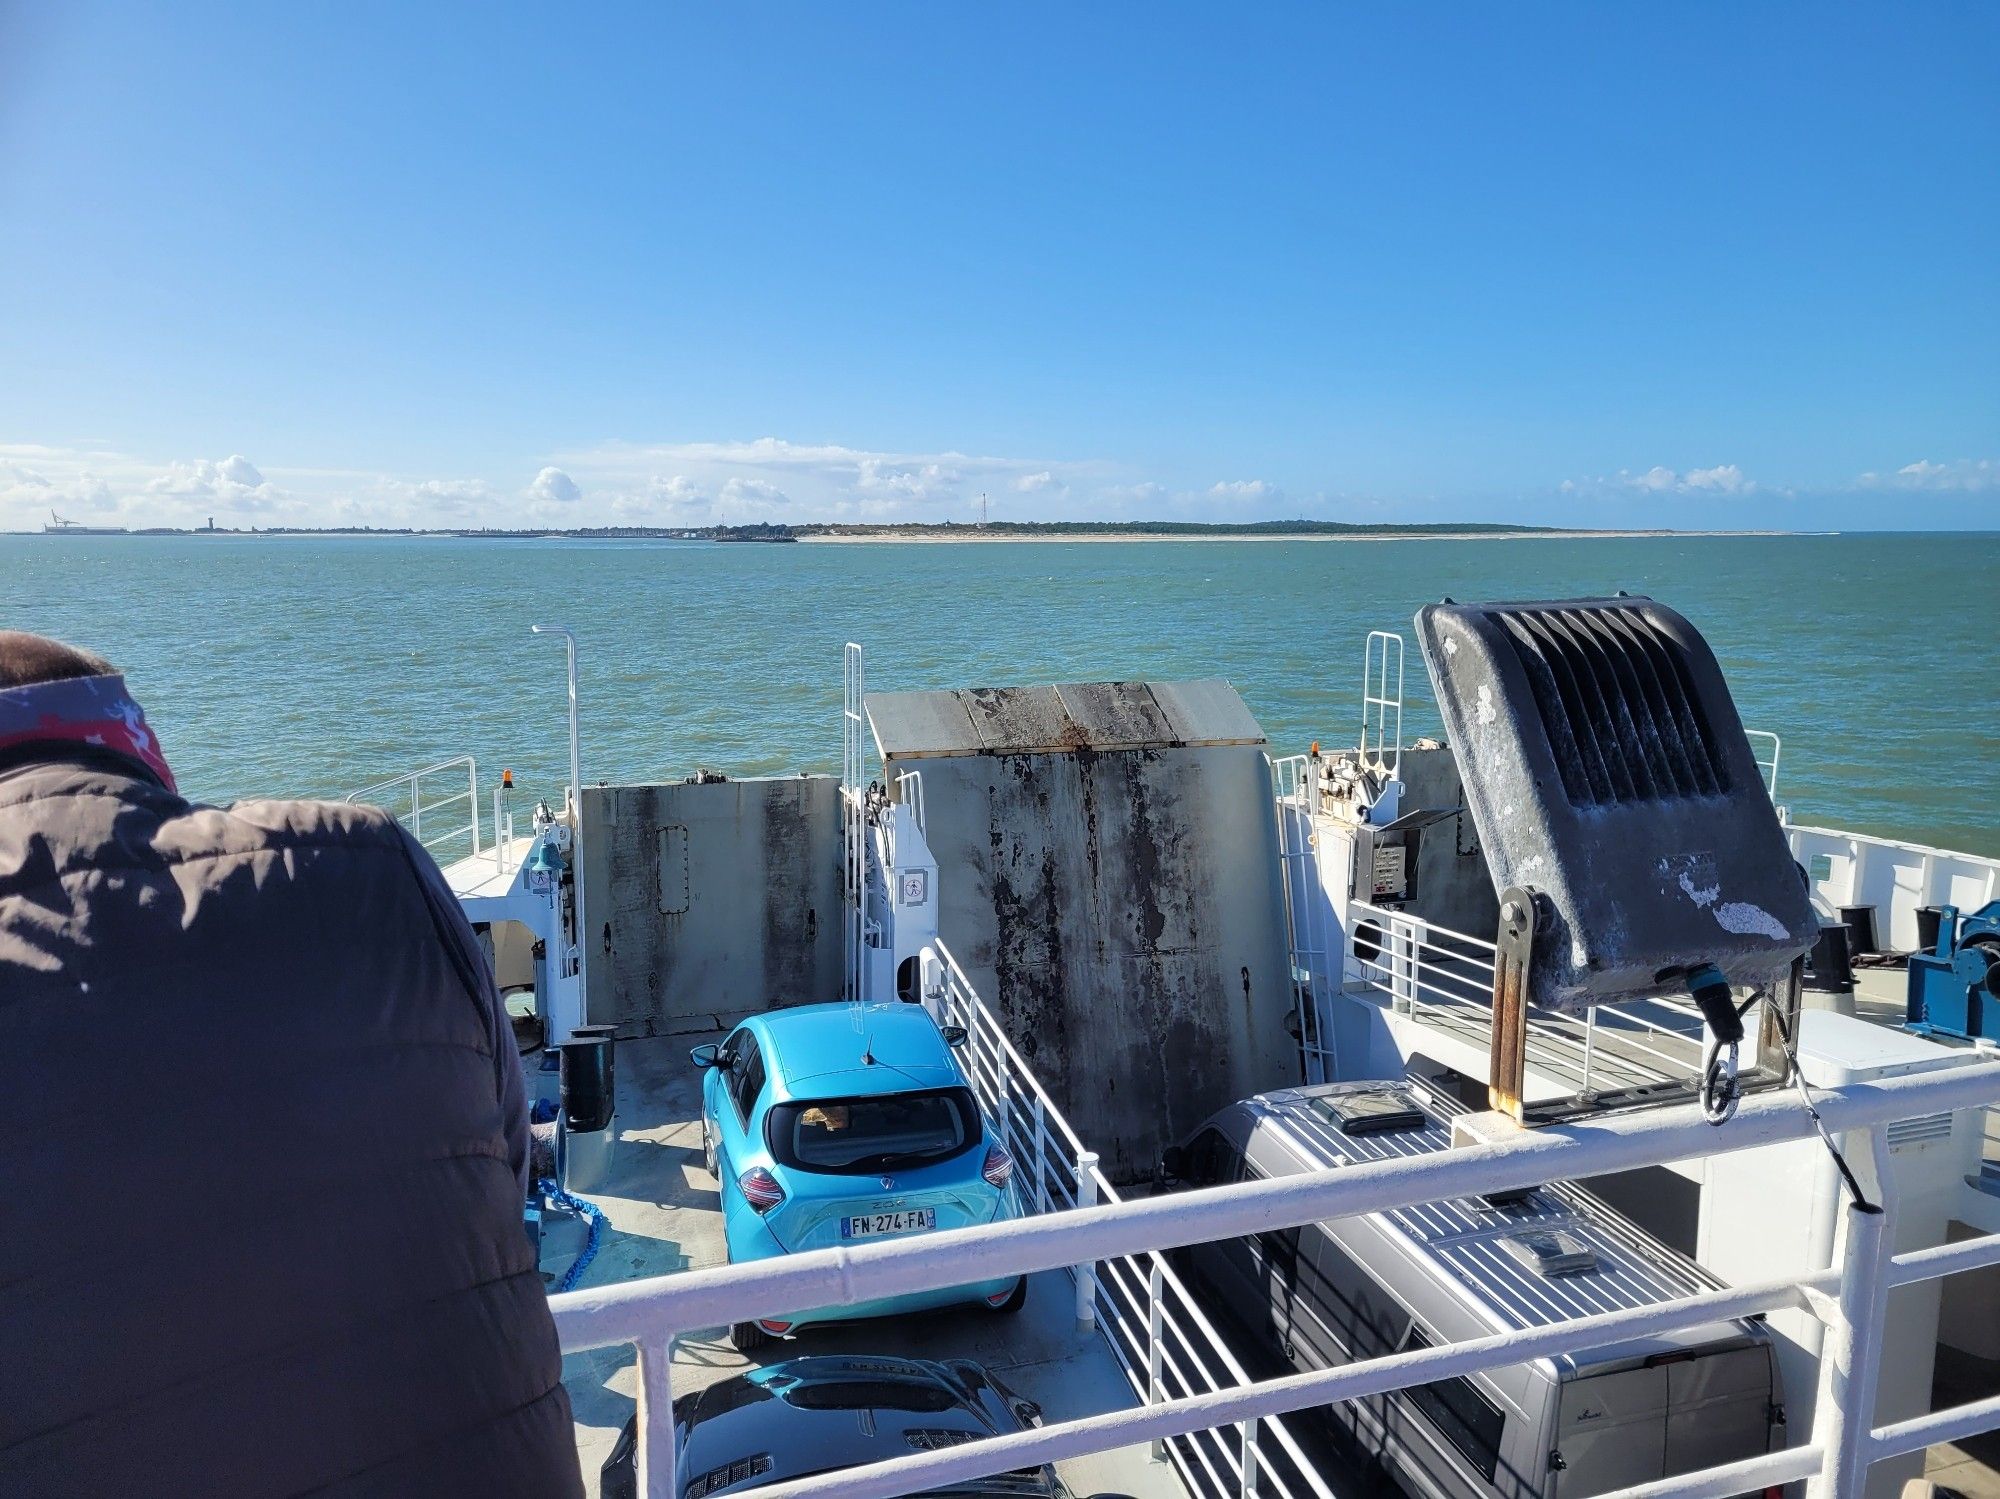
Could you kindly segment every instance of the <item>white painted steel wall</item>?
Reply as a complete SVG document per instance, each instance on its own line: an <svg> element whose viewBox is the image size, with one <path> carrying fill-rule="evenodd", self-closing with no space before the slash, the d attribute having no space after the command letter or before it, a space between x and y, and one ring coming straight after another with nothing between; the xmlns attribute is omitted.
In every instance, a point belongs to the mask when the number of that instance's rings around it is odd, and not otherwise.
<svg viewBox="0 0 2000 1499"><path fill-rule="evenodd" d="M1917 910L1921 906L1951 904L1967 912L2000 897L2000 860L1816 826L1791 826L1787 830L1793 854L1813 878L1813 892L1832 906L1875 905L1878 940L1890 949L1908 952L1918 947Z"/></svg>

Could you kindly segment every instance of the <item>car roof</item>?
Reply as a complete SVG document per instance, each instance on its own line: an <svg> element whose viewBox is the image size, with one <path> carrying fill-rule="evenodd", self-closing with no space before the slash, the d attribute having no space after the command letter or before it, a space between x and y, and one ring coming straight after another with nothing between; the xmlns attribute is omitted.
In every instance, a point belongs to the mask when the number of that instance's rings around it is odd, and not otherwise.
<svg viewBox="0 0 2000 1499"><path fill-rule="evenodd" d="M746 1022L758 1035L775 1096L797 1099L827 1098L964 1086L964 1078L934 1019L919 1005L899 1002L861 1005L838 1003L799 1006L768 1012Z"/></svg>

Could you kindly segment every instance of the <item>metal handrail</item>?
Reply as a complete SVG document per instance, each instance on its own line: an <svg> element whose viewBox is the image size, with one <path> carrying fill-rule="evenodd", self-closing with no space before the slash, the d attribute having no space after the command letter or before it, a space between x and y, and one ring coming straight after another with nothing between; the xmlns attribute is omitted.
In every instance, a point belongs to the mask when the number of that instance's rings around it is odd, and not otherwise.
<svg viewBox="0 0 2000 1499"><path fill-rule="evenodd" d="M1374 731L1373 749L1377 763L1384 765L1392 778L1399 774L1402 743L1402 714L1404 702L1405 661L1403 637L1394 631L1370 631L1364 648L1363 720L1357 748L1360 762L1365 768L1369 763L1371 723ZM1394 760L1384 752L1389 740L1390 714L1394 716ZM1394 657L1394 688L1392 696L1389 681L1391 645Z"/></svg>
<svg viewBox="0 0 2000 1499"><path fill-rule="evenodd" d="M1393 1010L1429 1024L1461 1017L1485 1036L1490 1013L1496 949L1492 941L1359 899L1349 902L1348 952L1351 981L1387 995ZM1631 1003L1593 1006L1582 1015L1536 1010L1530 1015L1530 1036L1559 1040L1579 1050L1580 1063L1544 1048L1534 1054L1533 1065L1545 1072L1575 1082L1578 1093L1591 1093L1602 1068L1623 1068L1634 1074L1620 1083L1693 1077L1700 1069L1702 1018L1687 1001L1664 997ZM1377 951L1371 958L1358 950L1364 928L1374 931Z"/></svg>
<svg viewBox="0 0 2000 1499"><path fill-rule="evenodd" d="M471 854L478 855L483 850L476 761L472 755L461 755L384 779L344 796L344 803L381 806L406 825L414 838L432 853L470 833ZM429 801L423 800L422 780L463 766L467 777L465 788ZM435 828L426 836L423 817L462 802L467 805L469 821L439 833ZM406 790L407 815L384 795Z"/></svg>
<svg viewBox="0 0 2000 1499"><path fill-rule="evenodd" d="M1768 740L1770 751L1768 760L1761 758L1756 760L1759 770L1763 773L1768 793L1775 804L1779 765L1782 743L1779 735L1771 731L1745 730L1746 737L1752 740Z"/></svg>
<svg viewBox="0 0 2000 1499"><path fill-rule="evenodd" d="M1175 1247L1395 1209L1444 1198L1470 1197L1809 1138L1816 1123L1790 1094L1747 1097L1727 1126L1711 1128L1693 1105L1662 1108L1527 1132L1490 1144L1134 1201L1116 1201L976 1228L824 1250L572 1292L550 1300L566 1351L624 1343L640 1345L640 1483L655 1493L675 1469L668 1348L676 1335L693 1329L1045 1270L1154 1254ZM1944 1260L1885 1254L1894 1201L1882 1209L1849 1208L1841 1263L1812 1274L1341 1365L1332 1369L1233 1386L796 1481L770 1490L773 1499L891 1496L1153 1440L1162 1440L1649 1335L1791 1308L1802 1308L1827 1326L1812 1427L1818 1445L1624 1492L1624 1496L1728 1492L1749 1469L1767 1483L1811 1477L1814 1499L1842 1499L1859 1491L1856 1475L1918 1434L1983 1429L2000 1421L1984 1404L1873 1429L1873 1380L1888 1280L1906 1268L1930 1274L2000 1264L2000 1234ZM1816 1104L1827 1131L1865 1134L1880 1152L1882 1128L1896 1119L1987 1106L2000 1099L2000 1060L1980 1058L1955 1068L1824 1090Z"/></svg>
<svg viewBox="0 0 2000 1499"><path fill-rule="evenodd" d="M1340 1075L1325 987L1337 987L1325 932L1324 893L1314 857L1312 798L1316 789L1312 758L1301 754L1269 762L1274 785L1291 982L1307 1082L1320 1083Z"/></svg>
<svg viewBox="0 0 2000 1499"><path fill-rule="evenodd" d="M1017 1179L1036 1186L1029 1208L1037 1214L1124 1200L1016 1049L944 943L931 947L943 976L942 1020L967 1027L968 1076L991 1122L1011 1149L1016 1143ZM1102 1326L1115 1359L1142 1402L1158 1403L1172 1386L1190 1393L1226 1387L1211 1372L1216 1365L1236 1385L1250 1377L1165 1257L1153 1252L1140 1258L1070 1266L1077 1289L1078 1322ZM1207 1453L1191 1442L1160 1445L1159 1455L1171 1461L1189 1485L1196 1485L1195 1461L1216 1485L1235 1493L1256 1493L1259 1472L1269 1476L1277 1499L1288 1499L1293 1492L1257 1441L1253 1421L1233 1454L1224 1443L1221 1454L1233 1481L1225 1483ZM1278 1447L1305 1479L1314 1499L1335 1499L1282 1421L1269 1422ZM1178 1338L1189 1356L1186 1362L1172 1355L1169 1338ZM1035 1163L1032 1175L1018 1176L1024 1158ZM1070 1183L1064 1187L1062 1166L1069 1167ZM1033 1133L1022 1129L1024 1113Z"/></svg>

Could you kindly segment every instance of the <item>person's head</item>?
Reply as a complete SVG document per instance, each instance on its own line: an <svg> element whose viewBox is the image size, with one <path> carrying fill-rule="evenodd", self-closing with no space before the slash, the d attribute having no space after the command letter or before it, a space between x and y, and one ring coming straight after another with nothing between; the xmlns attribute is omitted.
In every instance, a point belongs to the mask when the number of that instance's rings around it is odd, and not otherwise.
<svg viewBox="0 0 2000 1499"><path fill-rule="evenodd" d="M25 632L0 630L0 691L44 683L84 677L116 675L116 669L102 657L43 636Z"/></svg>
<svg viewBox="0 0 2000 1499"><path fill-rule="evenodd" d="M170 792L176 789L174 778L138 704L127 693L122 676L102 657L39 635L0 630L0 766L48 759L111 754L135 762Z"/></svg>

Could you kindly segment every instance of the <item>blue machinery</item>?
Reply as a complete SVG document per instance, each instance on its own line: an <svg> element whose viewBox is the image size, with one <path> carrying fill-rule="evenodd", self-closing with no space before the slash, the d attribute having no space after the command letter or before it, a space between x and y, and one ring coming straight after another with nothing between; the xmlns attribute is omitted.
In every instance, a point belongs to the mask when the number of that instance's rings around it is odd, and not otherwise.
<svg viewBox="0 0 2000 1499"><path fill-rule="evenodd" d="M1937 907L1938 923L1935 939L1908 958L1907 1022L1912 1029L1972 1039L2000 1039L2000 901L1994 901L1964 916L1953 906Z"/></svg>

